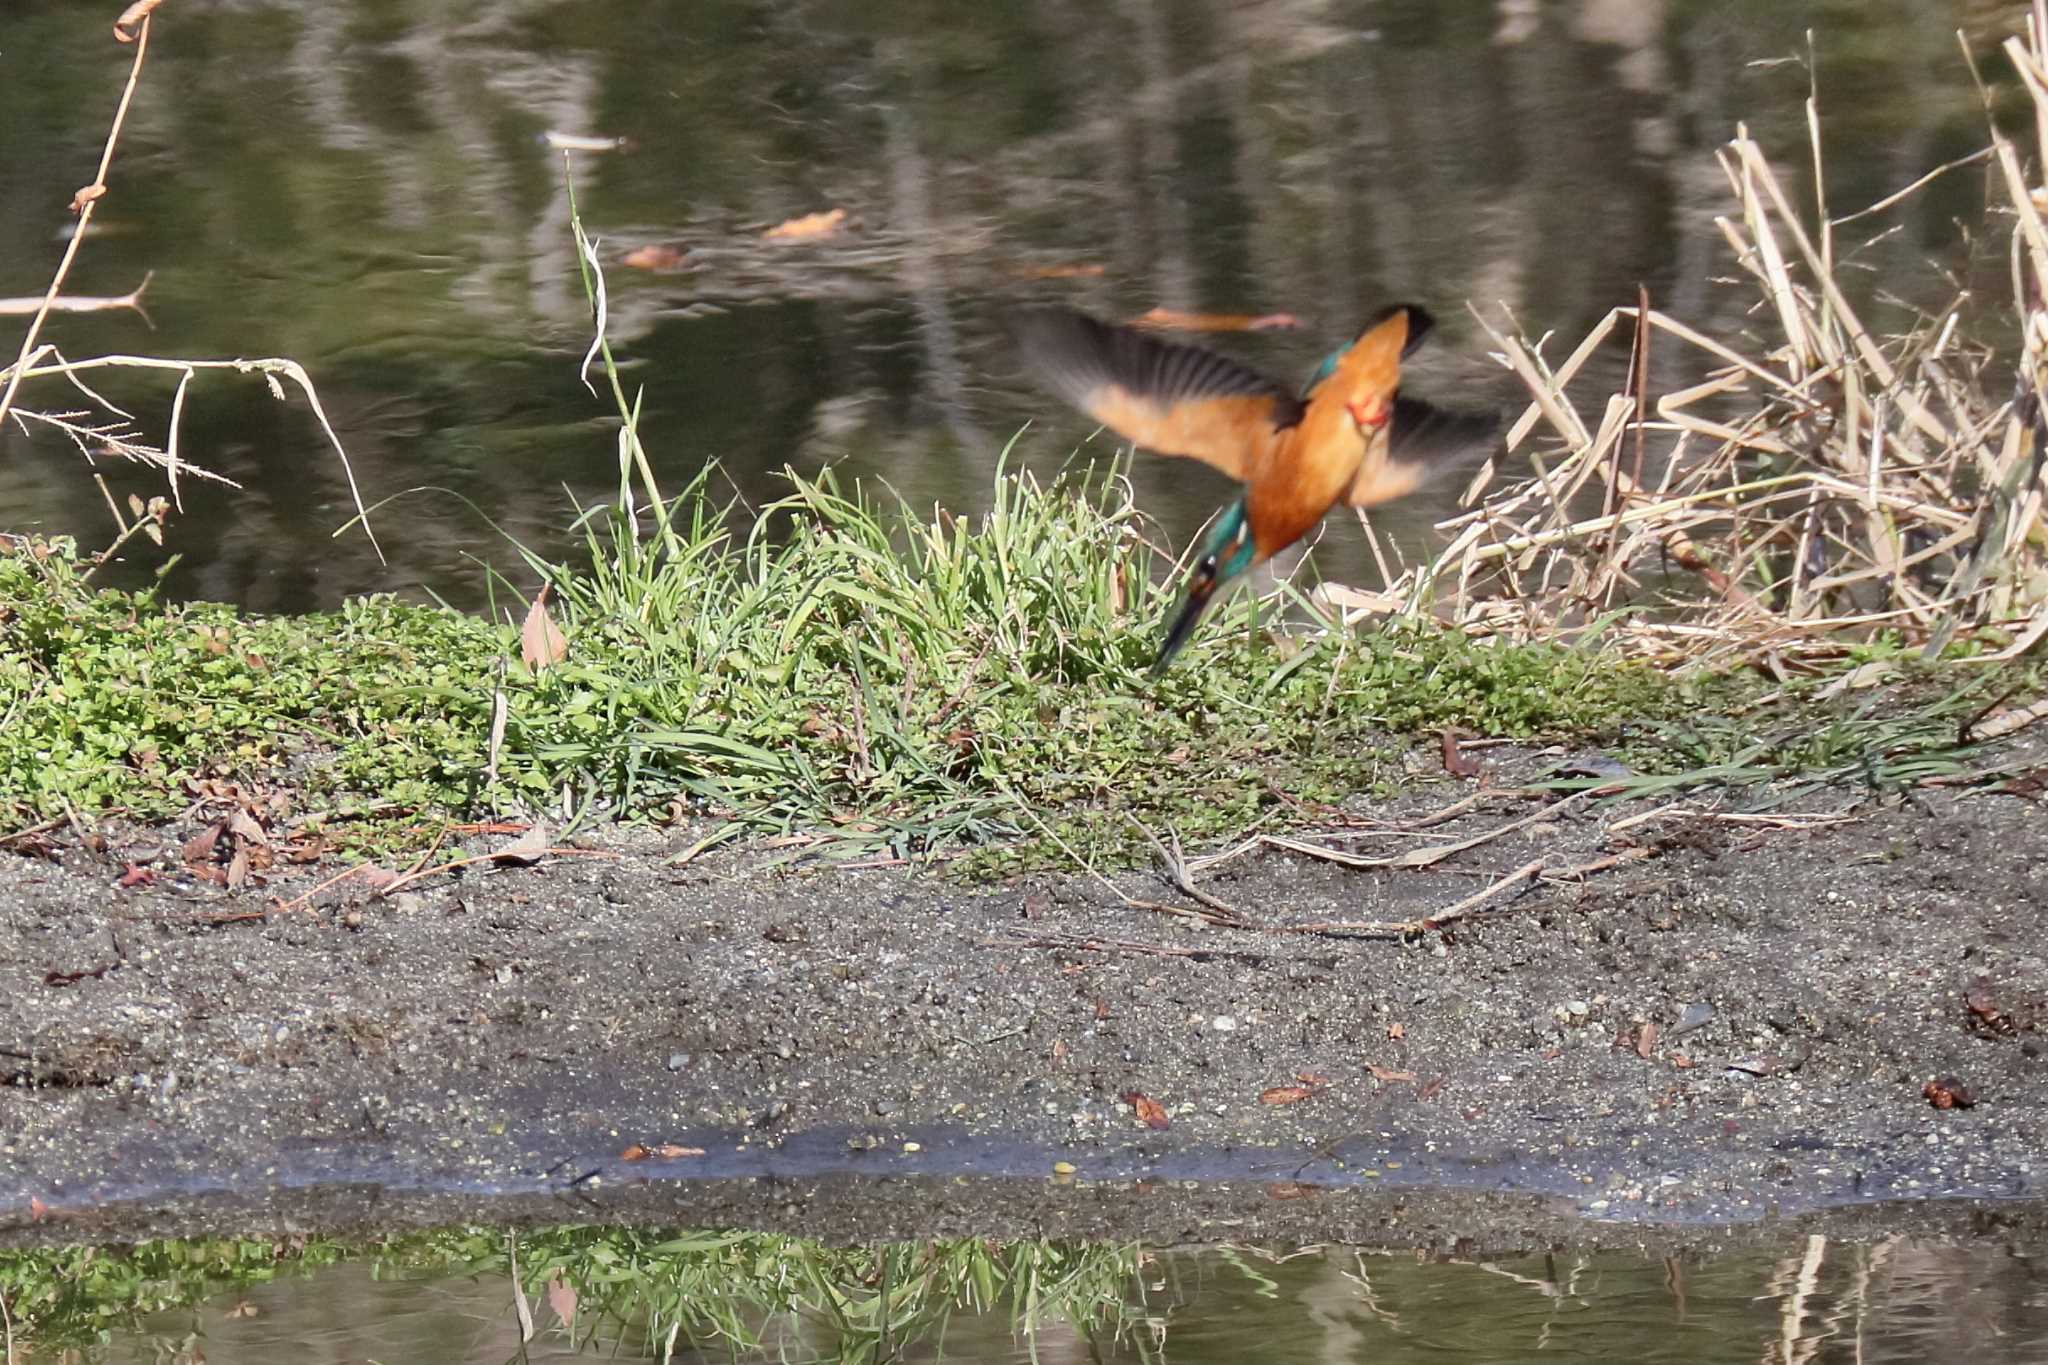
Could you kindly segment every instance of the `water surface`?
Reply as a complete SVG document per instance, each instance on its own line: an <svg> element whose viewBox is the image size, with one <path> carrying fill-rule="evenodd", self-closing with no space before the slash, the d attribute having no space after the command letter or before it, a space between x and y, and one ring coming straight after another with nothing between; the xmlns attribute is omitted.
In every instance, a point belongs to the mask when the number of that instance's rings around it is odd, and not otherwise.
<svg viewBox="0 0 2048 1365"><path fill-rule="evenodd" d="M373 589L481 601L484 563L517 565L500 532L562 555L572 506L614 486L614 416L576 378L589 323L568 234L571 185L610 275L612 339L645 401L645 434L671 487L713 459L751 503L774 498L783 466L882 480L916 505L981 506L1002 446L1030 419L1015 459L1047 473L1064 465L1089 427L1020 380L996 318L1012 302L1056 298L1119 317L1153 308L1298 316L1301 330L1219 339L1233 353L1294 377L1390 299L1425 302L1445 323L1414 390L1484 404L1514 396L1465 305L1571 341L1636 290L1709 332L1737 336L1754 295L1715 280L1733 273L1714 217L1729 208L1714 152L1745 119L1799 181L1808 181L1803 100L1815 84L1828 131L1827 195L1846 212L1985 142L1985 115L1955 35L1962 28L1991 80L2005 80L1995 48L2025 6L1981 0L1122 0L1112 3L573 3L335 1L167 7L158 19L131 121L69 292L120 295L152 271L145 322L127 313L57 317L48 334L69 355L292 356L312 372L371 500L407 494L378 511L388 565L357 535L329 539L348 514L347 486L302 402L276 403L258 379L206 376L189 395L180 450L242 488L189 487L170 539L173 593L300 610ZM30 0L0 10L0 297L40 292L57 262L70 194L89 180L128 61L98 7ZM60 433L0 431L0 528L110 537L109 514L82 456ZM1891 233L1856 257L1878 293L1912 295L1982 217L1983 181L1966 171L1843 237ZM1183 539L1229 492L1208 470L1148 461L1136 469L1140 501ZM171 407L169 379L123 373L97 384L161 443ZM1372 581L1362 536L1337 526L1318 555L1325 572ZM848 216L830 239L774 243L765 228L833 208ZM1382 518L1418 549L1455 490ZM550 130L630 140L630 150L561 154L542 138ZM113 493L161 491L150 477L101 461ZM34 385L27 402L53 412L83 401L63 387ZM646 245L685 253L662 272L623 264ZM138 545L128 579L144 579L165 554ZM10 355L23 322L0 317L0 344ZM1593 382L1620 383L1619 349Z"/></svg>
<svg viewBox="0 0 2048 1365"><path fill-rule="evenodd" d="M573 1262L559 1273L527 1273L523 1305L502 1267L465 1275L404 1270L401 1258L349 1263L227 1291L198 1306L148 1314L119 1327L95 1360L236 1363L300 1359L431 1363L576 1360L856 1360L1273 1362L1344 1361L1473 1365L1550 1360L1729 1365L1972 1359L1978 1365L2040 1360L2048 1350L2048 1282L2037 1259L2011 1248L1941 1246L1904 1239L1861 1244L1789 1237L1778 1254L1648 1258L1610 1251L1427 1255L1333 1246L1286 1253L1252 1247L1159 1253L1105 1248L1053 1256L1047 1266L1089 1281L1085 1291L1048 1276L1033 1331L1007 1295L945 1315L896 1284L901 1313L888 1338L835 1319L812 1294L790 1312L759 1311L767 1287L698 1279L658 1257ZM851 1323L881 1286L852 1280L835 1285ZM743 1341L690 1339L716 1321L738 1324ZM527 1264L546 1253L528 1242ZM683 1325L669 1341L679 1302Z"/></svg>

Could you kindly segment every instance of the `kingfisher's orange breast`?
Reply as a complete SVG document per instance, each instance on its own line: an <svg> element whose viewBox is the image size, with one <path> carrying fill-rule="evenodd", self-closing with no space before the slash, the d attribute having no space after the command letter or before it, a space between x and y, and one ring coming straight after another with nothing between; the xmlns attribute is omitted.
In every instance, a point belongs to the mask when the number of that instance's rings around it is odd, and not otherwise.
<svg viewBox="0 0 2048 1365"><path fill-rule="evenodd" d="M1366 452L1365 439L1342 408L1334 404L1317 404L1272 452L1249 481L1245 504L1260 562L1307 534L1351 487Z"/></svg>
<svg viewBox="0 0 2048 1365"><path fill-rule="evenodd" d="M1248 474L1247 510L1260 560L1265 560L1307 533L1358 483L1371 441L1379 439L1378 452L1385 452L1384 421L1399 385L1399 363L1408 338L1408 315L1403 309L1359 337L1313 391L1300 421L1283 435ZM1370 430L1360 427L1360 415L1375 422Z"/></svg>

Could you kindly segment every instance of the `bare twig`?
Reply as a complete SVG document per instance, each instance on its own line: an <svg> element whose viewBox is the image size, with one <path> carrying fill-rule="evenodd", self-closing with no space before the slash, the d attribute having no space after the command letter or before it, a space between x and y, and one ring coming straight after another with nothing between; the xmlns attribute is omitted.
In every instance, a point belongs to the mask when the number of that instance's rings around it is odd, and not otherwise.
<svg viewBox="0 0 2048 1365"><path fill-rule="evenodd" d="M147 324L150 320L140 301L153 277L152 270L132 292L119 296L102 296L50 295L0 298L0 316L30 315L40 312L84 313L102 311L131 310L141 315Z"/></svg>
<svg viewBox="0 0 2048 1365"><path fill-rule="evenodd" d="M124 89L106 140L94 181L75 196L79 221L77 229L71 236L39 309L34 316L20 346L4 392L0 390L0 422L4 419L12 406L43 325L53 307L85 236L96 202L106 192L106 179L146 55L150 25L147 10L141 11L134 41L135 53Z"/></svg>
<svg viewBox="0 0 2048 1365"><path fill-rule="evenodd" d="M384 899L419 881L473 865L498 863L505 859L504 849L494 852L457 858L431 867L419 867L374 890L371 899ZM615 858L621 856L611 851L581 849L570 847L549 847L535 851L535 858L572 858L576 857Z"/></svg>
<svg viewBox="0 0 2048 1365"><path fill-rule="evenodd" d="M1260 842L1268 846L1355 868L1427 868L1453 855L1482 845L1563 813L1569 807L1588 796L1589 792L1576 792L1552 804L1544 806L1526 816L1467 839L1410 850L1386 857L1363 857L1323 846L1281 836L1260 836Z"/></svg>
<svg viewBox="0 0 2048 1365"><path fill-rule="evenodd" d="M1544 858L1537 858L1471 895L1442 910L1423 917L1401 921L1326 921L1273 926L1276 932L1324 935L1330 934L1408 937L1427 932L1459 919L1511 888L1536 877L1546 865Z"/></svg>
<svg viewBox="0 0 2048 1365"><path fill-rule="evenodd" d="M1153 831L1134 816L1126 812L1126 818L1150 843L1165 865L1175 888L1209 909L1233 927L1255 927L1232 906L1194 886L1189 875L1187 863L1182 852L1177 832L1169 831L1172 841L1171 848L1164 844Z"/></svg>
<svg viewBox="0 0 2048 1365"><path fill-rule="evenodd" d="M2022 149L1992 126L1990 148L1942 165L1857 215L1833 216L1820 192L1802 204L1745 129L1721 153L1733 207L1719 222L1737 263L1763 302L1753 314L1770 333L1749 355L1651 307L1646 294L1602 318L1560 362L1514 322L1473 313L1530 399L1504 439L1510 452L1545 434L1532 475L1439 524L1451 539L1435 558L1368 598L1323 591L1340 609L1392 614L1431 610L1471 634L1527 640L1598 628L1608 640L1657 663L1741 663L1767 651L1786 658L1886 629L1939 651L1952 640L1997 630L2003 650L1977 659L2015 658L2048 636L2048 485L2043 486L2041 411L2048 394L2048 188L2037 183L2048 158L2048 34L2031 32L2003 48L2035 108L2033 144ZM2000 317L1962 295L1903 336L1881 337L1859 317L1843 287L1837 228L1893 207L1942 173L1988 160L2012 230L2021 359L2016 384L1998 367L2001 348L1962 339L1968 316ZM1590 361L1629 322L1636 338L1624 392L1590 396L1574 391ZM1653 331L1674 339L1680 357L1665 368L1707 368L1702 380L1651 400L1648 363ZM1610 619L1601 613L1618 590L1637 592L1650 574L1673 610L1662 619ZM1812 167L1822 167L1819 103L1807 100ZM1706 592L1690 599L1683 587L1694 576Z"/></svg>
<svg viewBox="0 0 2048 1365"><path fill-rule="evenodd" d="M1181 958L1246 956L1243 952L1216 948L1185 948L1139 941L1044 931L1031 932L1012 931L1007 936L977 940L981 946L1051 948L1067 950Z"/></svg>
<svg viewBox="0 0 2048 1365"><path fill-rule="evenodd" d="M0 836L0 846L31 839L38 835L51 832L63 827L67 822L66 817L58 817Z"/></svg>

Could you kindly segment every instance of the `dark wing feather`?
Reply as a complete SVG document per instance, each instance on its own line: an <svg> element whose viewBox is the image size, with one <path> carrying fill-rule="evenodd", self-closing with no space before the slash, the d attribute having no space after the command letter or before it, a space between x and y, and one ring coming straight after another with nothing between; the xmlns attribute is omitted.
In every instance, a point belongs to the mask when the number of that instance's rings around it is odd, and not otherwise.
<svg viewBox="0 0 2048 1365"><path fill-rule="evenodd" d="M1397 395L1384 448L1369 452L1344 500L1354 507L1370 507L1401 497L1438 478L1477 466L1491 451L1502 420L1498 413L1442 409L1419 399Z"/></svg>
<svg viewBox="0 0 2048 1365"><path fill-rule="evenodd" d="M1283 429L1299 422L1304 405L1274 380L1205 348L1166 341L1130 328L1110 325L1068 309L1034 308L1014 315L1011 326L1025 360L1053 392L1132 442L1162 454L1197 458L1242 481L1259 451Z"/></svg>

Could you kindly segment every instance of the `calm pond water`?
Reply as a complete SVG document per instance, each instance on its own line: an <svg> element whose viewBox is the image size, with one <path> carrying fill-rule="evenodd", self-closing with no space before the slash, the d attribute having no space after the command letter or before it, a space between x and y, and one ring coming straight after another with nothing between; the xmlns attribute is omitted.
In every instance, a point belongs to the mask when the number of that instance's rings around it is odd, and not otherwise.
<svg viewBox="0 0 2048 1365"><path fill-rule="evenodd" d="M1960 1360L1986 1365L2048 1359L2048 1277L2039 1261L2005 1248L1958 1248L1899 1240L1857 1246L1815 1238L1789 1240L1780 1253L1699 1260L1556 1252L1486 1259L1325 1247L1284 1255L1240 1248L1146 1254L1118 1248L1041 1248L1043 1314L1031 1334L1001 1294L948 1315L907 1282L890 1281L900 1314L885 1348L863 1315L880 1282L839 1281L844 1327L810 1298L798 1311L760 1311L761 1298L808 1289L765 1285L803 1254L745 1247L748 1269L721 1283L628 1254L527 1276L523 1300L502 1268L452 1277L353 1262L230 1291L201 1304L110 1323L112 1340L83 1358L109 1362L272 1362L293 1359L397 1365L582 1359L852 1361L856 1360L1273 1362L1342 1361L1476 1365L1540 1360L1810 1365ZM668 1334L674 1307L700 1332L723 1319L743 1343ZM58 1358L54 1337L29 1359ZM1073 1299L1090 1305L1071 1318L1063 1310Z"/></svg>
<svg viewBox="0 0 2048 1365"><path fill-rule="evenodd" d="M1571 341L1643 283L1659 304L1712 333L1738 333L1751 294L1714 279L1731 272L1714 218L1727 204L1714 152L1744 119L1796 178L1805 176L1806 29L1815 33L1830 203L1845 213L1984 143L1984 111L1955 34L1961 28L1991 82L2010 84L1996 47L2025 6L1981 0L1060 0L982 4L704 0L694 4L254 0L164 7L114 173L67 289L82 296L124 294L151 272L147 312L59 315L46 334L68 355L291 356L314 377L377 514L388 565L356 534L329 538L348 515L347 485L302 401L276 402L257 378L206 375L188 395L180 451L242 487L189 486L166 552L139 546L126 569L137 582L176 550L171 591L283 611L377 589L481 601L484 563L517 563L501 533L565 555L572 500L602 497L615 481L614 422L575 374L589 327L568 231L570 182L611 280L610 336L645 398L644 434L671 488L714 458L748 500L773 498L782 466L884 479L914 505L982 506L1003 444L1031 419L1016 459L1043 472L1062 467L1089 427L1020 380L996 316L1019 299L1061 299L1120 317L1154 308L1298 316L1302 329L1220 339L1222 346L1285 375L1302 375L1370 310L1397 297L1430 304L1445 325L1413 385L1423 395L1494 404L1513 397L1465 303ZM132 50L112 43L103 6L19 0L0 8L0 297L40 293L59 257L71 193L89 181ZM111 538L108 512L83 457L60 431L0 431L0 529ZM1984 182L1975 170L1941 180L1881 224L1898 230L1862 252L1876 293L1913 295L1981 219ZM1182 539L1228 494L1219 475L1162 461L1137 468L1140 502ZM171 410L171 378L104 372L95 385L161 443ZM1362 536L1338 527L1317 554L1324 571L1371 580ZM845 211L832 237L771 242L763 230L800 214ZM1419 546L1455 489L1390 518ZM34 382L24 406L61 412L85 401L53 380ZM619 151L561 153L547 131L631 140ZM112 491L161 491L149 475L101 461ZM664 271L625 263L650 245L683 253ZM0 349L11 358L25 320L0 315Z"/></svg>

